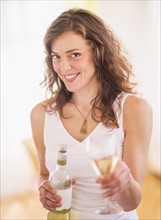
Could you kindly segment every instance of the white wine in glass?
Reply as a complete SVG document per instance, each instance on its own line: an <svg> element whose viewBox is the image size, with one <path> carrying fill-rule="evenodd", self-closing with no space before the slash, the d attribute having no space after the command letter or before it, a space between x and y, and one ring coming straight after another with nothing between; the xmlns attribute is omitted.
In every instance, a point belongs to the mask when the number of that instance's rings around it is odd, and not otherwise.
<svg viewBox="0 0 161 220"><path fill-rule="evenodd" d="M95 136L89 137L89 138L86 143L86 150L91 162L93 168L98 176L103 176L103 177L107 176L114 171L115 168L117 164L119 157L119 144L115 137L113 135L109 134L101 134L97 136ZM117 205L112 204L109 198L105 199L106 206L101 209L96 211L97 214L113 214L118 212L122 209Z"/></svg>
<svg viewBox="0 0 161 220"><path fill-rule="evenodd" d="M91 160L92 164L92 165L94 169L98 176L99 175L106 176L113 172L113 171L115 168L117 164L118 160L119 159L115 156L108 156L110 157L106 157L97 159L93 159Z"/></svg>

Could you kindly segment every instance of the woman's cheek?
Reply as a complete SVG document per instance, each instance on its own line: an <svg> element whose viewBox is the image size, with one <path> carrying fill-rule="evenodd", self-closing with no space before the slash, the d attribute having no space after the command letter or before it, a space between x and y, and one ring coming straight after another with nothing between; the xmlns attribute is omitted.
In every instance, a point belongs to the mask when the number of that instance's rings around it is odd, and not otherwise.
<svg viewBox="0 0 161 220"><path fill-rule="evenodd" d="M53 64L53 68L55 72L56 72L59 77L60 77L58 65Z"/></svg>
<svg viewBox="0 0 161 220"><path fill-rule="evenodd" d="M56 73L63 82L64 80L63 76L59 73L59 71L57 67L56 69L53 65L53 68Z"/></svg>

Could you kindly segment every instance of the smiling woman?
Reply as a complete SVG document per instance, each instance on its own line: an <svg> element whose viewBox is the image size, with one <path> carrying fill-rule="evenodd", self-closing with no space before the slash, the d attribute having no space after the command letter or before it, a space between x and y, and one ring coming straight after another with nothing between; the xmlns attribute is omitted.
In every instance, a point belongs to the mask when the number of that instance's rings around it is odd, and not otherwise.
<svg viewBox="0 0 161 220"><path fill-rule="evenodd" d="M160 175L160 91L159 86L160 70L159 46L160 38L160 10L159 1L1 1L1 61L1 77L2 81L1 86L1 100L2 106L1 129L2 133L1 154L1 183L2 191L1 195L2 199L2 219L42 219L43 206L39 204L38 196L23 198L18 198L35 187L33 179L33 169L32 164L22 143L27 139L31 139L31 132L29 120L29 116L32 106L44 99L45 94L44 89L38 85L42 80L44 69L44 50L42 40L48 26L59 14L71 7L80 7L88 9L102 16L105 21L109 23L113 30L124 43L128 50L129 55L135 71L136 78L139 82L139 89L153 106L153 132L149 157L149 164L152 171ZM160 219L160 205L157 206L157 199L160 194L160 188L155 186L155 180L147 178L145 181L149 186L147 190L143 191L143 198L144 208L141 216L138 216L142 219ZM82 108L83 100L78 106L82 116L77 112L81 120L67 126L74 132L75 124L79 123L77 135L85 118L88 113L88 109ZM69 118L75 113L70 111L75 108L70 104L64 115ZM91 112L87 118L87 134L89 131ZM57 129L52 133L54 138L57 136ZM67 132L65 137L73 138ZM53 89L55 92L57 87L55 83ZM73 151L78 148L77 142ZM65 143L63 134L61 140ZM80 134L75 138L79 140ZM82 172L80 168L77 173ZM91 91L87 91L87 95ZM30 207L34 202L34 206ZM23 209L18 208L23 206ZM84 109L86 111L83 115ZM8 174L10 175L10 182ZM52 161L54 167L54 161Z"/></svg>
<svg viewBox="0 0 161 220"><path fill-rule="evenodd" d="M119 42L109 27L105 24L103 20L90 11L83 9L71 9L60 14L52 23L48 29L45 36L44 41L46 53L46 73L44 82L47 88L51 93L51 98L36 105L31 112L31 121L33 136L36 146L38 154L40 167L40 181L39 185L40 199L44 208L54 212L63 204L63 200L60 196L50 184L49 175L55 167L56 163L56 158L57 146L63 143L68 145L68 165L71 171L73 178L73 187L71 215L70 219L137 219L136 209L141 201L142 192L141 189L145 174L147 159L152 127L152 112L151 107L145 99L139 97L135 90L136 83L132 80L134 75L131 65L123 53ZM113 173L100 178L96 175L90 164L85 147L89 139L94 136L101 138L104 133L104 139L108 141L113 136L115 136L115 144L119 142L119 159ZM96 210L104 206L104 197L111 197L118 208L114 210L109 209L102 213L96 214ZM82 170L86 172L79 172Z"/></svg>

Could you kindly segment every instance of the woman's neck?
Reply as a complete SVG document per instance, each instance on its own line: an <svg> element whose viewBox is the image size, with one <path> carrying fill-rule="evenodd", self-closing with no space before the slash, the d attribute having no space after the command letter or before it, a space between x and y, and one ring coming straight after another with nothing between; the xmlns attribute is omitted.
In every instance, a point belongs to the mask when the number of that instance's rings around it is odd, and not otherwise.
<svg viewBox="0 0 161 220"><path fill-rule="evenodd" d="M74 101L74 103L78 106L87 106L91 105L91 101L98 95L98 86L96 86L90 89L90 88L85 89L85 88L76 92L73 93L72 97L72 101Z"/></svg>

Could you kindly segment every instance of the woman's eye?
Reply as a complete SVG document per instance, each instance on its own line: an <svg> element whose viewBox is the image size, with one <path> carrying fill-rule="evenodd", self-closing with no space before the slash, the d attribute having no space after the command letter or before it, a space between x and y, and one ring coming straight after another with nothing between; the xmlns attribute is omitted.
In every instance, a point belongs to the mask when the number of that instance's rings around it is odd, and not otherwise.
<svg viewBox="0 0 161 220"><path fill-rule="evenodd" d="M59 59L59 56L57 55L52 54L51 56L53 61L54 60L55 61Z"/></svg>
<svg viewBox="0 0 161 220"><path fill-rule="evenodd" d="M73 58L75 58L80 57L80 53L72 53L71 56Z"/></svg>

